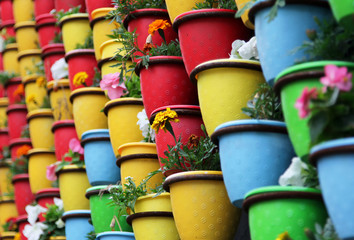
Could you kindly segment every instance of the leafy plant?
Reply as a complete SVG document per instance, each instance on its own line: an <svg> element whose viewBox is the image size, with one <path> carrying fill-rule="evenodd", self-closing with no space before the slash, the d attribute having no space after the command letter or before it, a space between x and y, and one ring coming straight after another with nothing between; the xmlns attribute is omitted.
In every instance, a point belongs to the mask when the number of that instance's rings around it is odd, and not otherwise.
<svg viewBox="0 0 354 240"><path fill-rule="evenodd" d="M83 162L83 155L77 152L73 152L70 148L68 152L63 157L62 161L56 166L55 172L58 172L63 169L64 166L72 165L76 165L77 167L82 168L85 164L84 160Z"/></svg>
<svg viewBox="0 0 354 240"><path fill-rule="evenodd" d="M10 177L12 179L13 176L20 174L28 173L28 157L24 156L23 156L16 158L14 162L13 160L9 165Z"/></svg>
<svg viewBox="0 0 354 240"><path fill-rule="evenodd" d="M97 233L96 235L95 231L90 231L92 232L87 233L86 238L88 240L96 240Z"/></svg>
<svg viewBox="0 0 354 240"><path fill-rule="evenodd" d="M286 0L273 0L274 3L268 15L267 14L268 22L271 22L277 15L279 7L284 7L286 4ZM261 0L251 0L248 2L240 9L237 12L235 16L238 18L242 16L245 12L247 10L251 9L256 3L260 1Z"/></svg>
<svg viewBox="0 0 354 240"><path fill-rule="evenodd" d="M39 240L45 240L49 239L50 236L65 236L65 231L64 224L61 219L62 216L64 212L64 210L58 206L54 204L47 204L47 208L48 208L45 214L43 215L45 218L44 224L48 227L47 228L43 230L43 234L40 236Z"/></svg>
<svg viewBox="0 0 354 240"><path fill-rule="evenodd" d="M135 74L132 74L131 78L128 78L126 82L125 83L127 90L127 94L126 94L121 97L128 97L141 98L142 94L141 96L140 78Z"/></svg>
<svg viewBox="0 0 354 240"><path fill-rule="evenodd" d="M15 232L18 231L18 227L16 223L16 218L10 217L12 218L8 218L4 224L2 226L4 232L13 231Z"/></svg>
<svg viewBox="0 0 354 240"><path fill-rule="evenodd" d="M75 49L93 49L94 47L93 40L93 36L92 31L90 32L89 33L85 39L85 42L82 44L77 43L79 44L77 44Z"/></svg>
<svg viewBox="0 0 354 240"><path fill-rule="evenodd" d="M315 224L315 228L316 232L314 233L309 229L305 229L305 233L309 240L340 240L340 239L337 234L333 224L330 218L328 218L324 227L317 223Z"/></svg>
<svg viewBox="0 0 354 240"><path fill-rule="evenodd" d="M93 79L93 85L91 86L95 87L99 87L100 85L100 81L102 80L101 76L101 72L100 72L99 68L94 67L96 68L94 68L95 73Z"/></svg>
<svg viewBox="0 0 354 240"><path fill-rule="evenodd" d="M54 15L57 20L57 22L58 24L63 17L78 13L79 13L81 6L80 4L79 6L78 6L71 8L67 11L62 10L58 11L57 12L54 8L50 13Z"/></svg>
<svg viewBox="0 0 354 240"><path fill-rule="evenodd" d="M17 76L17 74L4 71L5 72L0 72L0 84L4 86L13 78Z"/></svg>
<svg viewBox="0 0 354 240"><path fill-rule="evenodd" d="M258 88L254 93L251 100L247 102L247 107L242 108L243 113L249 116L254 119L264 119L271 120L284 121L280 100L276 93L274 91L267 83L262 83L264 84L260 84Z"/></svg>
<svg viewBox="0 0 354 240"><path fill-rule="evenodd" d="M32 63L33 69L31 69L27 68L26 71L26 75L33 75L35 74L40 76L44 76L45 74L44 64L43 61L38 61L37 63L33 57L32 59Z"/></svg>
<svg viewBox="0 0 354 240"><path fill-rule="evenodd" d="M16 38L12 36L10 36L4 39L4 47L5 49L8 44L16 43Z"/></svg>
<svg viewBox="0 0 354 240"><path fill-rule="evenodd" d="M55 44L63 43L62 36L62 32L60 31L58 32L56 32L54 37L50 42L50 43Z"/></svg>
<svg viewBox="0 0 354 240"><path fill-rule="evenodd" d="M196 3L196 6L192 9L196 10L201 9L211 8L215 8L217 5L217 8L222 9L228 9L237 10L236 2L232 0L205 0L205 1L200 3Z"/></svg>

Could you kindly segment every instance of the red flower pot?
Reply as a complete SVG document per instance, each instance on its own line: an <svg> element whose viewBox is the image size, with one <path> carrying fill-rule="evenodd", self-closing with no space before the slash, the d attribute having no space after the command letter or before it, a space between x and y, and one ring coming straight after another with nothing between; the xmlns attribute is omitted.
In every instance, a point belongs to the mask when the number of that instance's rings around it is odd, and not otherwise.
<svg viewBox="0 0 354 240"><path fill-rule="evenodd" d="M0 52L0 71L4 71L3 60L2 52ZM1 87L0 94L1 97L5 96L4 95L4 91L3 93L4 89L2 85L0 87Z"/></svg>
<svg viewBox="0 0 354 240"><path fill-rule="evenodd" d="M3 128L1 129L0 130L0 151L4 150L3 149L3 147L8 146L9 146L9 137L8 130L7 128Z"/></svg>
<svg viewBox="0 0 354 240"><path fill-rule="evenodd" d="M22 79L19 77L14 77L16 78L12 78L5 86L6 95L7 95L9 101L9 105L11 105L21 101L21 100L24 96L24 92L23 90L23 95L16 94L19 93L16 91L18 88L22 83Z"/></svg>
<svg viewBox="0 0 354 240"><path fill-rule="evenodd" d="M5 92L5 87L2 85L0 85L0 98L1 98L5 97L6 93ZM2 55L0 54L1 55L0 60L0 67L1 67L3 62L2 59ZM3 71L3 69L0 70L1 71Z"/></svg>
<svg viewBox="0 0 354 240"><path fill-rule="evenodd" d="M11 139L9 142L9 147L11 154L11 158L14 162L17 157L18 157L17 150L21 147L25 145L32 147L31 139L29 138L18 138L14 139Z"/></svg>
<svg viewBox="0 0 354 240"><path fill-rule="evenodd" d="M14 20L13 11L13 7L12 0L1 0L0 3L1 16L1 20L4 24L4 22L10 20Z"/></svg>
<svg viewBox="0 0 354 240"><path fill-rule="evenodd" d="M30 204L34 201L34 196L32 193L29 182L29 175L27 174L18 174L13 177L12 182L14 186L15 202L17 210L19 215L23 215L27 213L26 212L25 207Z"/></svg>
<svg viewBox="0 0 354 240"><path fill-rule="evenodd" d="M87 11L89 15L89 19L91 20L91 13L96 9L101 8L105 8L112 7L112 0L85 0L86 6Z"/></svg>
<svg viewBox="0 0 354 240"><path fill-rule="evenodd" d="M55 0L55 7L56 11L64 10L64 12L68 11L69 9L80 5L81 6L80 11L82 13L86 12L86 9L85 0Z"/></svg>
<svg viewBox="0 0 354 240"><path fill-rule="evenodd" d="M238 39L243 40L248 40L252 35L252 31L245 27L241 19L235 19L235 11L224 9L203 9L201 10L195 10L184 13L176 17L173 26L174 29L178 30L178 34L183 58L188 75L190 76L191 71L198 65L204 62L215 59L228 58L232 48L231 46L233 41Z"/></svg>
<svg viewBox="0 0 354 240"><path fill-rule="evenodd" d="M53 78L51 70L52 65L57 61L62 58L64 58L65 54L64 45L62 44L51 44L44 46L42 49L42 56L46 78L48 82L53 80Z"/></svg>
<svg viewBox="0 0 354 240"><path fill-rule="evenodd" d="M48 189L43 189L37 192L35 196L35 199L38 204L43 207L47 208L46 204L54 204L54 198L60 198L60 193L59 188L46 188ZM42 222L46 219L43 217L43 213L39 215L39 221Z"/></svg>
<svg viewBox="0 0 354 240"><path fill-rule="evenodd" d="M26 225L29 224L27 219L28 217L28 215L22 215L18 217L17 216L16 223L18 225L18 229L21 235L21 240L26 240L28 239L24 236L23 231Z"/></svg>
<svg viewBox="0 0 354 240"><path fill-rule="evenodd" d="M140 9L134 11L127 15L123 22L126 29L130 32L136 31L138 48L143 49L146 39L148 35L149 25L156 20L159 19L167 20L171 24L167 10L163 9ZM164 32L167 43L178 38L177 33L170 27L166 29L165 28ZM154 45L161 45L163 40L157 31L152 37L152 41ZM137 56L141 56L143 54L138 53Z"/></svg>
<svg viewBox="0 0 354 240"><path fill-rule="evenodd" d="M35 16L36 18L41 15L43 14L47 14L51 12L55 7L54 0L34 0L34 8Z"/></svg>
<svg viewBox="0 0 354 240"><path fill-rule="evenodd" d="M20 138L21 137L21 133L27 122L26 115L27 117L27 110L26 105L18 104L12 104L14 105L10 105L7 109L8 121L8 125L9 135L10 139Z"/></svg>
<svg viewBox="0 0 354 240"><path fill-rule="evenodd" d="M65 56L66 61L68 64L69 77L70 83L70 88L72 92L76 89L84 87L86 87L82 84L78 86L75 86L73 82L76 74L81 72L85 72L88 76L88 77L85 81L87 87L92 86L93 82L93 79L95 75L95 68L97 68L97 61L95 57L95 51L92 49L78 49L68 52Z"/></svg>
<svg viewBox="0 0 354 240"><path fill-rule="evenodd" d="M14 26L15 22L14 20L5 20L7 21L3 21L1 25L1 29L5 29L6 33L6 35L4 35L4 39L7 39L9 37L15 37L16 35ZM1 0L0 3L2 2Z"/></svg>
<svg viewBox="0 0 354 240"><path fill-rule="evenodd" d="M40 46L42 48L52 42L56 35L56 34L60 32L60 28L56 25L56 21L55 17L51 14L43 14L37 17L36 18L36 29L38 33Z"/></svg>
<svg viewBox="0 0 354 240"><path fill-rule="evenodd" d="M185 69L182 57L164 56L158 56L154 57L150 57L148 70L140 63L136 69L136 73L140 76L141 86L141 90L143 98L144 106L148 119L152 112L152 111L160 107L171 105L198 105L198 97L196 85L193 84L190 80Z"/></svg>
<svg viewBox="0 0 354 240"><path fill-rule="evenodd" d="M54 133L55 153L58 161L62 161L63 156L69 151L69 143L72 138L74 138L78 139L78 137L75 128L74 120L61 120L55 122L52 127L52 132Z"/></svg>
<svg viewBox="0 0 354 240"><path fill-rule="evenodd" d="M170 106L165 106L154 110L151 115L150 119L150 123L152 124L157 113L163 111L165 111L168 107L172 110L177 112L178 116L179 122L170 122L177 140L181 137L183 144L187 144L190 136L193 134L197 136L205 136L204 132L202 131L201 126L203 122L199 106L185 105L174 105ZM155 140L156 141L157 153L159 157L160 166L162 167L163 165L160 160L161 157L165 158L164 152L168 150L168 145L175 146L175 141L172 135L167 131L160 130L156 135ZM168 171L165 175L169 175Z"/></svg>

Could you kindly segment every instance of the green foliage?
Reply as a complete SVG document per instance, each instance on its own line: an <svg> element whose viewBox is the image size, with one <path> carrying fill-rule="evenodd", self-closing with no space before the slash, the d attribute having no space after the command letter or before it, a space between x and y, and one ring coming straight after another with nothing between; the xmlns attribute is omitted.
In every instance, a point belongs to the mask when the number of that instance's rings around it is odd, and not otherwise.
<svg viewBox="0 0 354 240"><path fill-rule="evenodd" d="M248 101L246 108L242 108L243 113L249 116L254 119L264 119L269 120L284 121L280 100L276 93L274 91L267 83L264 83L259 85L258 89L255 91L252 97L252 100Z"/></svg>
<svg viewBox="0 0 354 240"><path fill-rule="evenodd" d="M22 129L21 134L21 138L30 138L29 126L27 123Z"/></svg>
<svg viewBox="0 0 354 240"><path fill-rule="evenodd" d="M16 223L16 218L10 217L12 218L7 219L5 223L2 226L4 232L12 231L16 232L18 231L18 227Z"/></svg>
<svg viewBox="0 0 354 240"><path fill-rule="evenodd" d="M95 231L90 231L92 232L87 233L86 238L88 240L96 240L97 233L96 235Z"/></svg>
<svg viewBox="0 0 354 240"><path fill-rule="evenodd" d="M268 21L269 22L271 22L277 15L279 7L284 7L286 4L286 0L273 0L274 4L270 10L269 14L267 15ZM242 16L243 13L247 10L251 9L256 3L260 1L261 0L251 0L245 4L244 5L236 14L235 16L238 18Z"/></svg>
<svg viewBox="0 0 354 240"><path fill-rule="evenodd" d="M63 17L78 13L79 13L81 6L80 5L73 8L71 8L67 11L66 12L63 10L58 11L58 13L54 8L51 12L55 17L55 19L56 17L58 24Z"/></svg>
<svg viewBox="0 0 354 240"><path fill-rule="evenodd" d="M95 87L99 87L100 85L100 81L102 80L101 75L101 74L100 70L96 67L94 69L95 73L93 79L93 85L91 86Z"/></svg>
<svg viewBox="0 0 354 240"><path fill-rule="evenodd" d="M305 233L308 239L311 240L340 240L336 232L333 224L330 218L328 218L326 223L324 227L317 223L315 224L315 228L316 232L314 233L309 229L305 229Z"/></svg>
<svg viewBox="0 0 354 240"><path fill-rule="evenodd" d="M32 59L32 63L33 69L31 69L27 68L26 71L26 75L35 75L44 76L45 74L44 64L43 61L40 61L36 62L36 61L33 57Z"/></svg>
<svg viewBox="0 0 354 240"><path fill-rule="evenodd" d="M63 43L62 36L62 32L60 31L58 32L56 32L54 38L50 41L52 44L56 44Z"/></svg>
<svg viewBox="0 0 354 240"><path fill-rule="evenodd" d="M135 74L132 74L132 77L127 79L125 83L125 85L127 89L128 93L122 96L123 97L128 97L141 98L142 94L141 96L140 82L140 78Z"/></svg>
<svg viewBox="0 0 354 240"><path fill-rule="evenodd" d="M75 165L80 168L82 168L85 164L84 160L82 159L82 155L76 152L73 152L70 148L68 152L63 157L62 161L58 164L55 171L58 172L63 169L64 166L71 165ZM69 160L71 161L68 161Z"/></svg>
<svg viewBox="0 0 354 240"><path fill-rule="evenodd" d="M26 156L22 156L18 158L17 158L9 164L10 178L12 179L13 176L20 174L28 173L28 159Z"/></svg>
<svg viewBox="0 0 354 240"><path fill-rule="evenodd" d="M205 0L205 1L200 3L196 3L196 5L193 9L195 10L202 9L214 8L225 9L237 10L236 2L233 0Z"/></svg>
<svg viewBox="0 0 354 240"><path fill-rule="evenodd" d="M75 49L94 49L93 38L93 36L92 31L90 31L85 39L85 42L82 44L77 44Z"/></svg>
<svg viewBox="0 0 354 240"><path fill-rule="evenodd" d="M16 38L11 36L10 38L10 36L4 39L4 47L5 49L8 44L16 43Z"/></svg>
<svg viewBox="0 0 354 240"><path fill-rule="evenodd" d="M304 164L306 164L307 169L303 168L301 170L301 174L302 178L304 181L304 187L319 189L320 187L317 170L313 165L309 163L308 156L309 155L306 155L302 157L301 160Z"/></svg>
<svg viewBox="0 0 354 240"><path fill-rule="evenodd" d="M47 212L43 215L45 218L44 224L46 224L48 228L44 230L43 229L43 233L40 237L39 240L46 240L50 238L48 237L55 236L65 236L65 229L64 227L60 228L58 227L56 222L61 218L64 212L64 210L59 208L57 205L53 204L49 205L48 203L47 208L48 208Z"/></svg>
<svg viewBox="0 0 354 240"><path fill-rule="evenodd" d="M17 76L18 75L14 73L10 73L5 71L4 72L0 72L0 84L4 86L6 85L8 81L9 81L13 78Z"/></svg>
<svg viewBox="0 0 354 240"><path fill-rule="evenodd" d="M51 107L50 100L48 95L46 95L45 97L44 95L43 101L40 107L41 108L43 109L46 108L50 109Z"/></svg>

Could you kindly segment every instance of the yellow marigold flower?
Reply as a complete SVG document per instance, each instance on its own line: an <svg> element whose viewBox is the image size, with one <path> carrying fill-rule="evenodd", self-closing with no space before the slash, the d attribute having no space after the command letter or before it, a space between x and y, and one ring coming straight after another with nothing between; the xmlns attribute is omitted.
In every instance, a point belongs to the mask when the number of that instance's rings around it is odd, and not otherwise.
<svg viewBox="0 0 354 240"><path fill-rule="evenodd" d="M46 85L46 83L45 78L41 76L42 77L38 77L36 80L36 82L37 86L42 87Z"/></svg>
<svg viewBox="0 0 354 240"><path fill-rule="evenodd" d="M149 28L148 33L152 35L157 31L160 29L164 30L165 29L168 27L171 27L171 25L172 24L168 23L168 20L158 19L156 20L149 25Z"/></svg>
<svg viewBox="0 0 354 240"><path fill-rule="evenodd" d="M24 85L22 84L20 84L13 93L14 98L15 97L20 96L24 96Z"/></svg>
<svg viewBox="0 0 354 240"><path fill-rule="evenodd" d="M31 146L27 145L22 145L21 147L17 149L16 153L17 157L20 157L24 155L27 155L28 152L31 148Z"/></svg>
<svg viewBox="0 0 354 240"><path fill-rule="evenodd" d="M88 74L85 72L79 72L77 73L76 73L73 79L73 82L74 86L79 86L85 83L86 79L88 78Z"/></svg>
<svg viewBox="0 0 354 240"><path fill-rule="evenodd" d="M278 235L279 236L275 239L278 240L292 240L289 235L287 231L284 232Z"/></svg>
<svg viewBox="0 0 354 240"><path fill-rule="evenodd" d="M34 94L29 95L26 99L26 103L31 103L32 102L36 104L36 102L35 98L36 98Z"/></svg>
<svg viewBox="0 0 354 240"><path fill-rule="evenodd" d="M178 117L177 113L169 108L167 108L166 111L159 112L155 117L154 121L151 127L158 133L159 130L162 129L165 131L166 131L166 122L170 122L171 121L175 122L179 122L179 119L176 118Z"/></svg>
<svg viewBox="0 0 354 240"><path fill-rule="evenodd" d="M16 236L15 234L14 240L21 240L21 234L20 233L16 233Z"/></svg>

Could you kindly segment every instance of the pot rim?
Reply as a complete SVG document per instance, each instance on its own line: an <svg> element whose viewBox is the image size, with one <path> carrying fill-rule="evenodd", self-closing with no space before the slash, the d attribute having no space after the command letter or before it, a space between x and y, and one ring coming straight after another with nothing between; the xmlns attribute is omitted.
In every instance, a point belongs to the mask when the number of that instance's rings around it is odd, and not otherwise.
<svg viewBox="0 0 354 240"><path fill-rule="evenodd" d="M45 188L47 189L43 189L39 191L35 194L35 200L38 201L39 199L46 198L48 197L53 198L55 197L60 198L60 192L59 188Z"/></svg>
<svg viewBox="0 0 354 240"><path fill-rule="evenodd" d="M89 21L89 17L88 13L76 13L74 14L73 14L66 16L62 18L61 19L59 22L59 27L62 28L64 23L65 23L72 20L85 20Z"/></svg>
<svg viewBox="0 0 354 240"><path fill-rule="evenodd" d="M156 150L156 143L144 142L129 142L131 143L126 143L121 145L118 149L119 156L120 154L121 156L122 149L126 148L138 146L145 147L154 147Z"/></svg>
<svg viewBox="0 0 354 240"><path fill-rule="evenodd" d="M128 97L126 98L120 98L111 100L106 103L103 110L106 116L108 116L109 109L113 107L124 105L142 105L143 107L143 102L142 98L138 98Z"/></svg>
<svg viewBox="0 0 354 240"><path fill-rule="evenodd" d="M36 23L40 20L47 18L51 19L51 18L55 20L56 20L53 14L49 13L43 13L45 14L41 14L36 17L35 16L35 21Z"/></svg>
<svg viewBox="0 0 354 240"><path fill-rule="evenodd" d="M7 44L6 48L4 50L3 48L2 54L4 54L8 51L14 50L18 51L18 47L17 43L10 43L12 44Z"/></svg>
<svg viewBox="0 0 354 240"><path fill-rule="evenodd" d="M29 175L28 173L24 173L22 174L18 174L13 176L12 181L13 184L16 182L24 180L29 180Z"/></svg>
<svg viewBox="0 0 354 240"><path fill-rule="evenodd" d="M64 212L63 216L61 217L64 222L68 219L73 218L90 218L91 216L91 211L89 210L72 210L70 211Z"/></svg>
<svg viewBox="0 0 354 240"><path fill-rule="evenodd" d="M39 24L37 23L35 27L36 31L39 31L40 28L48 26L54 26L55 28L56 24L56 21L54 20L50 22L41 23Z"/></svg>
<svg viewBox="0 0 354 240"><path fill-rule="evenodd" d="M83 147L88 143L92 142L96 142L100 141L100 142L104 141L105 142L109 142L110 144L110 137L108 136L104 137L92 137L84 139L81 139L81 146Z"/></svg>
<svg viewBox="0 0 354 240"><path fill-rule="evenodd" d="M1 98L0 99L0 107L7 107L9 103L9 99L7 97L3 97Z"/></svg>
<svg viewBox="0 0 354 240"><path fill-rule="evenodd" d="M151 114L149 118L149 121L151 125L152 125L156 115L157 115L157 113L165 110L168 108L169 108L174 111L177 112L178 115L192 115L201 116L201 114L200 107L196 105L168 105L170 106L166 106L160 107L154 110Z"/></svg>
<svg viewBox="0 0 354 240"><path fill-rule="evenodd" d="M71 92L70 97L70 102L73 103L74 99L79 96L84 95L90 94L99 95L105 96L105 93L101 88L97 87L84 87L82 88L78 88Z"/></svg>
<svg viewBox="0 0 354 240"><path fill-rule="evenodd" d="M6 111L7 115L11 112L18 110L21 111L26 111L27 113L27 108L25 104L12 104L8 106Z"/></svg>
<svg viewBox="0 0 354 240"><path fill-rule="evenodd" d="M20 77L13 77L15 78L11 78L5 85L5 89L8 85L18 84L21 84L22 82L22 78ZM22 104L18 104L16 105L20 105Z"/></svg>
<svg viewBox="0 0 354 240"><path fill-rule="evenodd" d="M109 62L119 62L112 57L107 57L109 58L100 59L97 64L97 66L100 70L102 69L102 65Z"/></svg>
<svg viewBox="0 0 354 240"><path fill-rule="evenodd" d="M85 55L95 55L95 50L93 49L75 49L70 51L65 54L65 59L67 63L72 57L73 57Z"/></svg>
<svg viewBox="0 0 354 240"><path fill-rule="evenodd" d="M131 12L123 19L123 26L127 29L130 21L137 18L138 17L147 16L147 15L149 16L154 15L152 16L167 17L169 20L169 16L168 13L166 9L154 8L146 8L142 9L138 9Z"/></svg>
<svg viewBox="0 0 354 240"><path fill-rule="evenodd" d="M19 29L28 27L35 28L36 26L36 22L34 21L24 21L22 22L16 23L14 26L15 31L17 31Z"/></svg>
<svg viewBox="0 0 354 240"><path fill-rule="evenodd" d="M6 134L7 136L8 132L8 128L0 128L0 136L2 134Z"/></svg>
<svg viewBox="0 0 354 240"><path fill-rule="evenodd" d="M43 109L38 109L30 111L26 116L28 124L31 120L38 118L44 118L42 117L49 118L54 118L53 115L52 110L49 108L41 108Z"/></svg>
<svg viewBox="0 0 354 240"><path fill-rule="evenodd" d="M45 81L45 77L41 75L36 74L32 74L30 75L26 75L26 76L22 78L22 83L24 86L25 88L27 84L34 83L36 82L37 78L43 77Z"/></svg>
<svg viewBox="0 0 354 240"><path fill-rule="evenodd" d="M9 142L9 147L10 149L15 146L20 145L28 145L32 146L31 139L29 138L14 138L16 139L11 139Z"/></svg>
<svg viewBox="0 0 354 240"><path fill-rule="evenodd" d="M13 27L15 23L15 21L10 19L10 20L3 21L0 27L0 30L7 27Z"/></svg>
<svg viewBox="0 0 354 240"><path fill-rule="evenodd" d="M80 172L86 173L86 169L85 166L81 167L79 167L75 165L67 165L63 167L60 171L56 172L56 175L59 176L61 174L66 173L77 172L82 173Z"/></svg>
<svg viewBox="0 0 354 240"><path fill-rule="evenodd" d="M153 217L168 217L173 218L173 214L172 212L158 211L151 211L147 212L143 212L135 213L131 215L128 216L126 220L129 225L132 225L133 220L140 218Z"/></svg>
<svg viewBox="0 0 354 240"><path fill-rule="evenodd" d="M109 192L106 188L109 186L107 185L99 185L97 186L91 187L86 190L85 197L88 199L90 199L91 196L98 196L100 192L103 194L108 194Z"/></svg>
<svg viewBox="0 0 354 240"><path fill-rule="evenodd" d="M149 68L150 66L151 65L163 63L161 64L181 64L184 66L183 58L179 56L154 56L149 58ZM145 68L142 64L142 60L139 60L134 70L137 75L140 76L140 74L141 70Z"/></svg>
<svg viewBox="0 0 354 240"><path fill-rule="evenodd" d="M27 155L29 158L34 155L39 154L50 154L55 155L55 151L51 150L47 148L33 148L29 150L27 154Z"/></svg>
<svg viewBox="0 0 354 240"><path fill-rule="evenodd" d="M17 217L16 219L16 223L18 224L24 222L28 222L28 215L26 214L27 215L22 215Z"/></svg>
<svg viewBox="0 0 354 240"><path fill-rule="evenodd" d="M70 83L69 79L59 79L61 80L57 80L57 88L61 88L68 89L70 88ZM48 82L46 87L47 87L48 96L53 90L53 89L55 81L53 80Z"/></svg>
<svg viewBox="0 0 354 240"><path fill-rule="evenodd" d="M31 50L26 50L19 52L17 56L18 56L18 60L19 62L22 58L32 56L40 56L41 58L41 51L43 50L37 49L29 49Z"/></svg>
<svg viewBox="0 0 354 240"><path fill-rule="evenodd" d="M108 236L129 236L134 237L134 233L130 232L126 232L114 231L106 231L108 232L103 232L98 234L97 237L97 239L100 239L101 237Z"/></svg>
<svg viewBox="0 0 354 240"><path fill-rule="evenodd" d="M74 120L70 119L65 119L67 120L59 120L54 122L52 126L51 130L54 134L55 130L56 130L63 127L74 127L75 130L75 125Z"/></svg>
<svg viewBox="0 0 354 240"><path fill-rule="evenodd" d="M158 195L159 196L153 197L157 194L156 193L152 193L144 196L139 197L137 200L137 201L140 200L144 200L150 198L157 198L161 196L162 197L170 197L170 193L166 192L164 192Z"/></svg>
<svg viewBox="0 0 354 240"><path fill-rule="evenodd" d="M64 52L65 52L64 45L65 44L59 43L55 43L51 44L48 44L43 47L42 48L42 54L46 54L44 53L52 48L57 48L61 47Z"/></svg>
<svg viewBox="0 0 354 240"><path fill-rule="evenodd" d="M147 158L152 159L159 159L157 154L145 153L141 153L137 154L133 154L127 155L120 157L118 157L116 161L116 165L120 168L122 163L128 161L128 160L139 159L143 159Z"/></svg>
<svg viewBox="0 0 354 240"><path fill-rule="evenodd" d="M110 7L104 7L102 8L98 8L92 11L91 13L91 17L90 26L92 30L94 26L97 22L103 21L101 20L107 21L105 20L110 21L106 19L107 14L111 11L115 9L116 8ZM98 13L102 13L100 12L105 13L106 11L106 15L105 16L101 16L99 17L93 15L96 15Z"/></svg>

